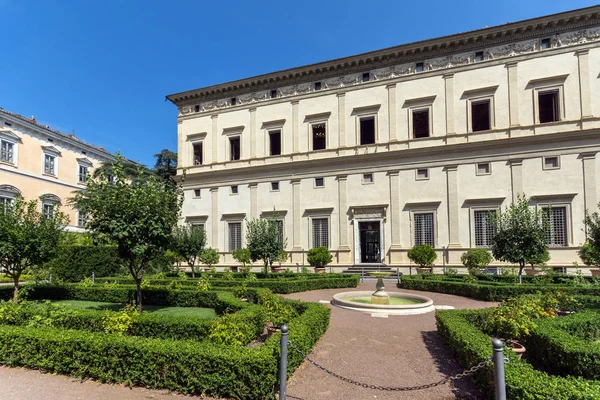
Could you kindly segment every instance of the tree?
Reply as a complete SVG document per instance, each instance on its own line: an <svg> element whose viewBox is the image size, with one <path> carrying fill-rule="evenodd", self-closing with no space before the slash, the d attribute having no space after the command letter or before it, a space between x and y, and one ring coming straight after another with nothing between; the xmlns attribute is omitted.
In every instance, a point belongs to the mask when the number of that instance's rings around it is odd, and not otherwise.
<svg viewBox="0 0 600 400"><path fill-rule="evenodd" d="M591 214L586 214L585 222L586 226L586 231L588 239L587 243L580 249L579 254L584 263L589 266L600 266L600 216L597 211ZM598 206L600 209L600 202Z"/></svg>
<svg viewBox="0 0 600 400"><path fill-rule="evenodd" d="M206 265L210 268L214 265L219 263L219 261L220 257L218 252L214 249L210 248L207 248L203 250L199 256L199 261Z"/></svg>
<svg viewBox="0 0 600 400"><path fill-rule="evenodd" d="M154 169L154 173L164 180L174 182L172 179L177 173L177 153L171 151L167 149L163 149L160 153L153 155L156 159Z"/></svg>
<svg viewBox="0 0 600 400"><path fill-rule="evenodd" d="M78 192L71 201L81 212L85 212L89 217L87 228L95 235L103 235L117 244L119 255L131 273L137 288L136 301L138 310L142 311L141 283L149 263L154 258L164 253L170 243L173 230L178 220L183 198L183 193L180 187L168 183L152 175L145 179L141 179L145 171L140 167L134 179L128 179L125 173L125 163L122 157L117 153L117 160L113 166L113 179L112 183L106 174L101 173L88 181L86 190Z"/></svg>
<svg viewBox="0 0 600 400"><path fill-rule="evenodd" d="M206 245L206 238L204 230L201 227L189 225L185 225L176 228L173 237L173 245L175 253L185 260L191 269L193 278L195 278L196 270L196 261Z"/></svg>
<svg viewBox="0 0 600 400"><path fill-rule="evenodd" d="M417 264L422 268L424 268L432 266L437 257L435 250L431 246L426 244L416 245L412 247L407 254L409 259Z"/></svg>
<svg viewBox="0 0 600 400"><path fill-rule="evenodd" d="M20 277L24 270L49 261L55 253L59 243L62 229L68 222L68 218L62 213L58 212L58 206L48 213L42 213L37 200L26 202L18 196L10 205L0 210L0 266L5 275L12 278L14 282L13 300L18 300L19 282Z"/></svg>
<svg viewBox="0 0 600 400"><path fill-rule="evenodd" d="M258 218L247 222L246 231L246 237L247 247L250 252L252 261L263 260L265 273L267 273L270 266L279 259L285 247L287 241L282 235L275 218L272 217L267 219L262 219Z"/></svg>
<svg viewBox="0 0 600 400"><path fill-rule="evenodd" d="M461 255L461 261L468 270L470 274L475 274L479 273L479 270L487 267L492 260L492 257L488 250L481 248L474 248L476 249L471 249Z"/></svg>
<svg viewBox="0 0 600 400"><path fill-rule="evenodd" d="M500 209L490 217L491 222L496 229L496 233L492 240L492 254L496 260L519 264L518 282L522 283L522 273L525 265L535 263L540 260L547 251L549 226L547 214L542 210L536 210L530 207L528 198L523 195L519 195L516 203L513 203L503 211Z"/></svg>
<svg viewBox="0 0 600 400"><path fill-rule="evenodd" d="M250 252L247 248L241 248L234 250L232 253L233 258L237 261L241 263L242 263L243 267L242 266L243 272L249 272L250 268L247 265L252 263Z"/></svg>
<svg viewBox="0 0 600 400"><path fill-rule="evenodd" d="M309 250L307 254L307 262L312 266L316 268L323 268L327 265L333 261L333 257L328 250L327 246L319 246L321 247L316 247Z"/></svg>

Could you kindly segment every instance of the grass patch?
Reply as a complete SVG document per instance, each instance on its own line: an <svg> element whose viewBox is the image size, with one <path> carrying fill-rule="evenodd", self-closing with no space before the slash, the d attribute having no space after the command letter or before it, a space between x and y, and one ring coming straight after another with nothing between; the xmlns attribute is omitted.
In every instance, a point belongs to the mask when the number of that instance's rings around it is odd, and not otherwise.
<svg viewBox="0 0 600 400"><path fill-rule="evenodd" d="M143 313L147 313L172 316L179 316L206 319L213 319L217 317L215 310L210 308L190 307L170 307L151 305L145 305L143 309ZM122 303L99 302L75 300L61 300L54 303L62 304L70 308L84 310L100 310L119 311L126 305Z"/></svg>

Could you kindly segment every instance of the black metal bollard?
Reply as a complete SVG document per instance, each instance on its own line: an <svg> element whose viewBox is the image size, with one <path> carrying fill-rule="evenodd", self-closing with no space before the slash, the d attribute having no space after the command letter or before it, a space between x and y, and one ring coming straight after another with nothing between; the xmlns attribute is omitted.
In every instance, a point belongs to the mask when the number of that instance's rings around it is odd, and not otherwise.
<svg viewBox="0 0 600 400"><path fill-rule="evenodd" d="M505 372L504 363L503 342L498 339L492 339L493 353L494 374L495 390L495 396L496 400L506 400Z"/></svg>
<svg viewBox="0 0 600 400"><path fill-rule="evenodd" d="M281 328L281 335L280 344L281 348L280 355L280 385L279 400L286 400L287 380L287 375L288 353L288 326L284 324Z"/></svg>

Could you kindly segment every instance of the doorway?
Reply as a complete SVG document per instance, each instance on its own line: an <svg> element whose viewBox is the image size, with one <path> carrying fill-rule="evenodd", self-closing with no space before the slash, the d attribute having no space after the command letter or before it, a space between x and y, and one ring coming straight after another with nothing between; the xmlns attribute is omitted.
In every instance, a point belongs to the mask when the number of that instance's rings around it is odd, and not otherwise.
<svg viewBox="0 0 600 400"><path fill-rule="evenodd" d="M377 221L366 221L364 222L359 222L360 245L361 263L377 263L381 262L380 249L380 223Z"/></svg>

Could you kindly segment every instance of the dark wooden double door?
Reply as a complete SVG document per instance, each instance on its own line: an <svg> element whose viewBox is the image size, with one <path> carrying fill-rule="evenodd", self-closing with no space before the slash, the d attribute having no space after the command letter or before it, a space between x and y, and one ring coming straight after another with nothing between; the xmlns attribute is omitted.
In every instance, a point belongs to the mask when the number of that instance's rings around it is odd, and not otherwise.
<svg viewBox="0 0 600 400"><path fill-rule="evenodd" d="M381 262L380 248L381 244L380 225L379 221L372 222L368 221L364 222L359 222L360 243L361 257L361 263L377 263Z"/></svg>

